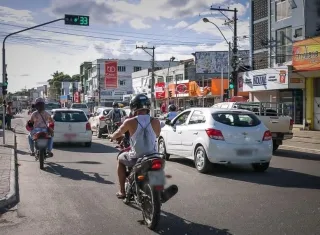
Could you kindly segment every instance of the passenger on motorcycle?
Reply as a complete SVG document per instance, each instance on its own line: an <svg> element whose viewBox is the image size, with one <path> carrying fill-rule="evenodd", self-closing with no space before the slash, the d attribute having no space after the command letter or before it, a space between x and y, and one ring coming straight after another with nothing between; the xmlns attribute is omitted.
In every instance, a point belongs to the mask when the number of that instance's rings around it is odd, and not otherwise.
<svg viewBox="0 0 320 235"><path fill-rule="evenodd" d="M139 158L147 154L151 154L157 152L157 146L156 142L157 138L160 134L161 129L159 120L151 117L150 114L150 108L151 104L149 99L146 95L140 94L132 99L130 103L130 108L134 116L131 118L126 119L124 123L120 127L111 137L112 139L116 139L125 134L129 130L130 136L131 151L122 153L118 157L118 164L117 171L119 179L120 191L115 195L120 199L125 198L125 189L126 171L126 167L133 167Z"/></svg>
<svg viewBox="0 0 320 235"><path fill-rule="evenodd" d="M31 117L29 123L29 128L32 123L34 125L33 126L28 137L29 145L31 153L31 157L35 155L35 149L33 139L33 135L38 132L50 132L54 130L48 128L48 123L53 122L54 122L49 113L45 111L45 103L43 99L41 98L37 98L35 102L35 106L36 110L31 115ZM53 156L52 152L53 146L53 140L51 137L48 142L48 157L52 157Z"/></svg>
<svg viewBox="0 0 320 235"><path fill-rule="evenodd" d="M176 107L174 104L170 104L172 105L169 105L168 110L169 108L169 111L167 115L167 119L171 121L171 120L177 116Z"/></svg>

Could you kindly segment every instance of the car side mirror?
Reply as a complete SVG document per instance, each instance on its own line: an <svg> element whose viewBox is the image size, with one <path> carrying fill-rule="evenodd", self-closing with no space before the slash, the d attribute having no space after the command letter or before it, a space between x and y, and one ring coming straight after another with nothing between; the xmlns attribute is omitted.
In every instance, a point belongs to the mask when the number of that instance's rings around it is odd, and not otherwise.
<svg viewBox="0 0 320 235"><path fill-rule="evenodd" d="M165 122L166 125L171 125L171 121L167 119Z"/></svg>

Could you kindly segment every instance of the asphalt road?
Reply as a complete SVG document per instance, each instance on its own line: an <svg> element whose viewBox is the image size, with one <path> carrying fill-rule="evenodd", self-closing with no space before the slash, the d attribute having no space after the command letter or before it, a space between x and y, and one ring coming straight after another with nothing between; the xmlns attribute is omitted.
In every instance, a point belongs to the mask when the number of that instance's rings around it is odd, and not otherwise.
<svg viewBox="0 0 320 235"><path fill-rule="evenodd" d="M99 140L94 137L94 143L91 148L72 146L60 147L54 150L55 156L47 162L45 171L39 170L39 163L27 154L26 134L18 134L20 203L13 210L6 213L0 217L0 234L18 235L23 234L41 235L57 234L80 235L85 234L96 235L115 234L119 235L162 234L199 234L203 235L223 234L252 235L289 234L314 235L320 233L320 155L314 154L298 153L293 151L279 150L272 160L271 168L265 174L254 173L250 169L228 168L221 167L213 174L205 175L197 173L190 161L176 158L167 163L167 172L174 177L169 181L179 186L179 193L163 206L163 212L158 231L152 232L138 222L142 217L140 211L125 205L114 196L117 191L116 162L116 150L105 140ZM16 119L14 123L22 123L22 119Z"/></svg>

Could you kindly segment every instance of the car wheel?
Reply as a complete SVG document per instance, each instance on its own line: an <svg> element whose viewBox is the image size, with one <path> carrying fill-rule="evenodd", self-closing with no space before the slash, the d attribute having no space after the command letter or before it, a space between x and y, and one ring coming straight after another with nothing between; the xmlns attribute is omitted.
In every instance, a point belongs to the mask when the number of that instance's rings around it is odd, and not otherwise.
<svg viewBox="0 0 320 235"><path fill-rule="evenodd" d="M279 148L279 144L276 143L276 141L273 141L273 152L274 152Z"/></svg>
<svg viewBox="0 0 320 235"><path fill-rule="evenodd" d="M253 163L252 166L255 172L264 172L269 168L269 164L271 163L268 162L266 163Z"/></svg>
<svg viewBox="0 0 320 235"><path fill-rule="evenodd" d="M91 147L92 143L93 142L86 142L85 145L85 147Z"/></svg>
<svg viewBox="0 0 320 235"><path fill-rule="evenodd" d="M102 136L102 132L99 126L97 128L97 138L101 138Z"/></svg>
<svg viewBox="0 0 320 235"><path fill-rule="evenodd" d="M198 146L195 151L194 154L194 160L196 169L201 173L206 173L210 170L212 166L209 160L208 160L206 152L203 146Z"/></svg>
<svg viewBox="0 0 320 235"><path fill-rule="evenodd" d="M167 154L166 149L166 148L165 144L164 139L160 138L158 142L158 152L164 155L165 160L169 160L170 156L170 154Z"/></svg>

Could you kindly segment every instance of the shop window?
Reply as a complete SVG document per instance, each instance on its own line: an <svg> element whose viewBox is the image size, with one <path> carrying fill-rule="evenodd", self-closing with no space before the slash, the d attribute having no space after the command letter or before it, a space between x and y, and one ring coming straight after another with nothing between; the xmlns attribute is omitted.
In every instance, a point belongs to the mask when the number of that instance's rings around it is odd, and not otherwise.
<svg viewBox="0 0 320 235"><path fill-rule="evenodd" d="M276 21L278 21L291 17L292 13L292 7L290 1L291 0L277 0L276 3L275 10L276 8Z"/></svg>
<svg viewBox="0 0 320 235"><path fill-rule="evenodd" d="M175 80L178 81L182 81L183 79L183 74L177 74L179 75L175 75Z"/></svg>
<svg viewBox="0 0 320 235"><path fill-rule="evenodd" d="M126 82L125 80L119 80L119 82L118 82L120 86L125 86Z"/></svg>
<svg viewBox="0 0 320 235"><path fill-rule="evenodd" d="M283 28L276 31L277 44L276 53L276 63L284 63L292 60L292 27L285 27L287 28Z"/></svg>
<svg viewBox="0 0 320 235"><path fill-rule="evenodd" d="M169 83L171 83L173 80L173 76L167 76L166 78L166 82Z"/></svg>
<svg viewBox="0 0 320 235"><path fill-rule="evenodd" d="M302 28L297 28L299 29L295 29L295 33L294 37L298 38L296 37L302 37L302 32L303 34Z"/></svg>
<svg viewBox="0 0 320 235"><path fill-rule="evenodd" d="M134 66L134 72L137 72L142 70L142 67L140 67Z"/></svg>
<svg viewBox="0 0 320 235"><path fill-rule="evenodd" d="M126 72L126 67L124 66L118 66L118 72Z"/></svg>
<svg viewBox="0 0 320 235"><path fill-rule="evenodd" d="M159 83L164 82L164 77L162 76L158 76L157 79L158 84Z"/></svg>

